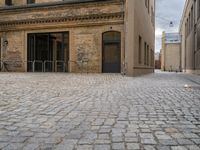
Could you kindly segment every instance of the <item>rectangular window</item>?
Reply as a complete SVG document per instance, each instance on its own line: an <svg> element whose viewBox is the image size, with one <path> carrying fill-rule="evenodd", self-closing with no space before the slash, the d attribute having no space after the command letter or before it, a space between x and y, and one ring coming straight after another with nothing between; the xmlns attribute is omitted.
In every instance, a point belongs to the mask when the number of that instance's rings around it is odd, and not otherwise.
<svg viewBox="0 0 200 150"><path fill-rule="evenodd" d="M153 68L154 64L154 52L151 48L151 65Z"/></svg>
<svg viewBox="0 0 200 150"><path fill-rule="evenodd" d="M146 59L147 54L146 51L147 53L146 49L147 45L145 41L144 46L144 64L146 65L147 64Z"/></svg>
<svg viewBox="0 0 200 150"><path fill-rule="evenodd" d="M189 12L189 21L188 19L189 23L189 32L190 34L191 26L191 16Z"/></svg>
<svg viewBox="0 0 200 150"><path fill-rule="evenodd" d="M151 21L153 25L154 27L155 25L155 14L152 6L151 8Z"/></svg>
<svg viewBox="0 0 200 150"><path fill-rule="evenodd" d="M198 0L198 19L200 16L200 0Z"/></svg>
<svg viewBox="0 0 200 150"><path fill-rule="evenodd" d="M194 14L193 7L192 5L191 12L191 31L193 29L194 19Z"/></svg>
<svg viewBox="0 0 200 150"><path fill-rule="evenodd" d="M150 12L150 1L149 0L145 0L145 5L148 11L149 14Z"/></svg>
<svg viewBox="0 0 200 150"><path fill-rule="evenodd" d="M138 59L140 65L142 62L142 39L140 35L139 37L139 42L138 55L139 56Z"/></svg>
<svg viewBox="0 0 200 150"><path fill-rule="evenodd" d="M35 0L27 0L27 4L34 4L35 2Z"/></svg>
<svg viewBox="0 0 200 150"><path fill-rule="evenodd" d="M145 0L145 5L147 9L148 7L148 0Z"/></svg>
<svg viewBox="0 0 200 150"><path fill-rule="evenodd" d="M147 45L147 56L146 54L147 58L146 59L147 65L149 65L149 45Z"/></svg>
<svg viewBox="0 0 200 150"><path fill-rule="evenodd" d="M187 18L187 30L186 28L187 32L187 37L189 34L189 20Z"/></svg>
<svg viewBox="0 0 200 150"><path fill-rule="evenodd" d="M194 17L194 25L196 22L196 18L197 14L196 10L197 6L197 1L195 0L194 3L194 11L193 9Z"/></svg>
<svg viewBox="0 0 200 150"><path fill-rule="evenodd" d="M10 6L12 5L12 0L5 0L5 5Z"/></svg>
<svg viewBox="0 0 200 150"><path fill-rule="evenodd" d="M67 72L69 67L67 63L64 63L69 61L69 32L51 32L49 33L31 33L27 35L27 71L30 72ZM45 64L41 62L46 62Z"/></svg>
<svg viewBox="0 0 200 150"><path fill-rule="evenodd" d="M197 49L199 52L200 48L200 28L198 28L197 31Z"/></svg>
<svg viewBox="0 0 200 150"><path fill-rule="evenodd" d="M1 57L2 45L1 46L2 42L2 38L0 36L0 68L1 66Z"/></svg>

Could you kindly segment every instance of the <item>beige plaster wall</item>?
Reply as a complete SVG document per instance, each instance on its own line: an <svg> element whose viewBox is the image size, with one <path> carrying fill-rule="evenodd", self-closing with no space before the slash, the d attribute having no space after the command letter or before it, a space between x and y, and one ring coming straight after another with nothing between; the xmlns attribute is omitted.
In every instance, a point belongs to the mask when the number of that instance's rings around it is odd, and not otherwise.
<svg viewBox="0 0 200 150"><path fill-rule="evenodd" d="M197 37L195 34L198 30L198 26L200 23L199 18L197 18L198 8L199 4L197 3L196 8L193 6L195 6L194 1L188 0L187 0L185 4L184 13L183 11L180 27L180 32L182 36L181 51L182 55L181 59L182 63L182 67L183 71L190 73L198 73L200 69L200 54L197 48ZM195 13L194 17L195 16L193 20L194 24L196 24L196 28L192 27L190 33L189 32L186 36L187 29L185 27L186 22L189 17L189 13L191 13L191 10L192 6L197 10L193 13Z"/></svg>
<svg viewBox="0 0 200 150"><path fill-rule="evenodd" d="M155 30L155 29L151 20L151 7L152 7L154 12L154 0L150 0L150 11L148 14L148 10L145 5L145 0L135 0L133 1L126 1L126 44L125 51L128 69L128 75L132 76L136 76L141 74L153 72L154 70L154 66L146 65L144 65L144 42L146 42L149 46L149 51L152 49L154 51ZM142 38L142 64L138 64L138 56L139 58L138 51L139 47L139 43L138 41L140 35ZM152 62L150 55L151 56L149 53L149 62ZM142 71L137 71L140 70Z"/></svg>
<svg viewBox="0 0 200 150"><path fill-rule="evenodd" d="M154 50L155 33L155 29L151 20L151 7L155 8L154 7L154 1L152 0L150 0L149 13L148 11L148 7L147 9L143 1L136 0L134 4L138 7L135 7L134 20L134 31L135 29L134 38L134 53L135 57L134 62L134 74L136 75L140 75L137 70L140 69L142 69L144 73L141 74L153 72L154 64L152 67L151 62L151 50L155 51ZM144 42L146 42L149 47L149 60L148 65L145 65L144 62ZM139 56L139 52L138 50L139 48L139 44L138 39L140 35L142 38L142 49L141 47L142 53L142 62L140 65L138 60ZM153 55L154 57L154 54Z"/></svg>
<svg viewBox="0 0 200 150"><path fill-rule="evenodd" d="M166 44L165 49L165 67L164 65L165 71L180 71L180 57L181 59L180 52L180 43L176 44Z"/></svg>

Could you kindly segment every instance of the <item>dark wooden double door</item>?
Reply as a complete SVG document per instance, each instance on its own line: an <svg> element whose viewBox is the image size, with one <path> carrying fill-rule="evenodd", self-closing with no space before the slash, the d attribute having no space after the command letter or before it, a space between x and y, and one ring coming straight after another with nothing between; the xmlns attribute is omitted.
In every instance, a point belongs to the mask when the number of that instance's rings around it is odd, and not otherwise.
<svg viewBox="0 0 200 150"><path fill-rule="evenodd" d="M107 32L103 34L103 44L102 61L102 72L105 73L120 73L121 71L121 34L118 32Z"/></svg>

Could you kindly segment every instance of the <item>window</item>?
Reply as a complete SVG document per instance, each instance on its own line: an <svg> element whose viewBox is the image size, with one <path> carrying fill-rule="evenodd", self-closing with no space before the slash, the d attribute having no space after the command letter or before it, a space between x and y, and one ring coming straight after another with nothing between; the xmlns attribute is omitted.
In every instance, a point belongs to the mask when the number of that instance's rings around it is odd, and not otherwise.
<svg viewBox="0 0 200 150"><path fill-rule="evenodd" d="M145 0L145 5L147 9L148 6L148 0Z"/></svg>
<svg viewBox="0 0 200 150"><path fill-rule="evenodd" d="M27 71L30 72L67 72L69 68L67 63L64 63L69 61L69 32L58 32L50 33L32 33L28 34L27 41ZM33 64L34 61L34 66Z"/></svg>
<svg viewBox="0 0 200 150"><path fill-rule="evenodd" d="M150 7L149 9L150 5L150 1L149 0L145 0L145 5L148 10L148 13L150 13Z"/></svg>
<svg viewBox="0 0 200 150"><path fill-rule="evenodd" d="M151 65L153 68L154 64L154 52L151 48Z"/></svg>
<svg viewBox="0 0 200 150"><path fill-rule="evenodd" d="M194 14L193 7L192 5L191 12L191 29L193 29L194 19Z"/></svg>
<svg viewBox="0 0 200 150"><path fill-rule="evenodd" d="M27 4L34 4L35 2L35 0L27 0Z"/></svg>
<svg viewBox="0 0 200 150"><path fill-rule="evenodd" d="M200 16L200 0L198 0L198 19Z"/></svg>
<svg viewBox="0 0 200 150"><path fill-rule="evenodd" d="M155 15L153 7L151 7L151 21L153 25L154 27L155 25Z"/></svg>
<svg viewBox="0 0 200 150"><path fill-rule="evenodd" d="M0 60L1 62L1 57L2 45L1 46L2 42L2 38L0 36ZM1 63L0 65L1 67Z"/></svg>
<svg viewBox="0 0 200 150"><path fill-rule="evenodd" d="M189 21L188 19L189 25L189 32L190 34L191 26L191 16L189 12Z"/></svg>
<svg viewBox="0 0 200 150"><path fill-rule="evenodd" d="M146 58L147 56L146 60L148 66L149 64L149 45L147 45L147 53Z"/></svg>
<svg viewBox="0 0 200 150"><path fill-rule="evenodd" d="M200 29L197 29L197 50L200 50Z"/></svg>
<svg viewBox="0 0 200 150"><path fill-rule="evenodd" d="M187 21L185 24L185 37L187 37Z"/></svg>
<svg viewBox="0 0 200 150"><path fill-rule="evenodd" d="M5 0L5 5L10 6L12 5L12 0Z"/></svg>
<svg viewBox="0 0 200 150"><path fill-rule="evenodd" d="M196 19L197 15L196 8L198 8L197 5L197 1L195 0L194 3L194 12L193 10L194 16L194 25L196 23Z"/></svg>
<svg viewBox="0 0 200 150"><path fill-rule="evenodd" d="M187 37L189 34L189 22L187 18L187 21L186 32Z"/></svg>
<svg viewBox="0 0 200 150"><path fill-rule="evenodd" d="M140 35L139 37L139 42L138 55L139 56L138 59L140 65L142 62L142 39Z"/></svg>
<svg viewBox="0 0 200 150"><path fill-rule="evenodd" d="M147 45L145 41L144 46L144 64L146 65L147 64L146 60L147 52L146 54L147 50L146 52Z"/></svg>

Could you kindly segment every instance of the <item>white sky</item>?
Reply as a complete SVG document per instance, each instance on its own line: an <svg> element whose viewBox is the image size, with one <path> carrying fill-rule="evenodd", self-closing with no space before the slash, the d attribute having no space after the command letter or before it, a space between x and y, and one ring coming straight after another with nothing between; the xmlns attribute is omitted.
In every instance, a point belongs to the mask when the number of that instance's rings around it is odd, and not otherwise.
<svg viewBox="0 0 200 150"><path fill-rule="evenodd" d="M156 38L156 46L155 51L158 52L160 51L161 47L161 41L162 33L163 31L168 32L178 32L179 30L179 26L183 11L185 0L156 0L156 32L155 30ZM173 22L173 27L170 27L169 25L172 20Z"/></svg>

